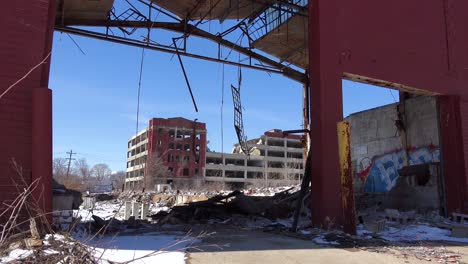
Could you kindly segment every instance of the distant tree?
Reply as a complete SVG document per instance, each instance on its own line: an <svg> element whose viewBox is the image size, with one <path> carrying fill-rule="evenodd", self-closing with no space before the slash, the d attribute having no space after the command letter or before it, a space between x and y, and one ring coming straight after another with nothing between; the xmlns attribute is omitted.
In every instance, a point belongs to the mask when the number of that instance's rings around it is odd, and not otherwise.
<svg viewBox="0 0 468 264"><path fill-rule="evenodd" d="M97 181L101 181L109 178L112 172L110 168L107 164L101 163L94 165L92 169L91 170L91 175L96 178Z"/></svg>
<svg viewBox="0 0 468 264"><path fill-rule="evenodd" d="M156 183L158 178L165 178L171 175L171 173L168 169L168 167L164 165L164 161L159 153L155 152L146 162L146 166L147 174L145 177L145 188L149 190L153 189Z"/></svg>
<svg viewBox="0 0 468 264"><path fill-rule="evenodd" d="M125 171L119 171L115 173L113 173L110 177L111 181L115 189L121 189L122 187L125 183L125 178L126 174Z"/></svg>
<svg viewBox="0 0 468 264"><path fill-rule="evenodd" d="M57 158L53 160L53 176L56 181L60 184L64 185L68 189L80 191L84 191L84 186L81 177L77 175L77 170L75 166L71 168L69 173L67 176L68 164L68 160L64 158Z"/></svg>
<svg viewBox="0 0 468 264"><path fill-rule="evenodd" d="M88 164L86 159L85 158L81 158L81 159L76 160L74 166L76 172L79 177L81 177L82 180L85 181L90 177L91 171L90 167Z"/></svg>
<svg viewBox="0 0 468 264"><path fill-rule="evenodd" d="M64 158L55 158L53 161L53 177L58 180L58 179L62 179L66 176L67 170L67 160Z"/></svg>

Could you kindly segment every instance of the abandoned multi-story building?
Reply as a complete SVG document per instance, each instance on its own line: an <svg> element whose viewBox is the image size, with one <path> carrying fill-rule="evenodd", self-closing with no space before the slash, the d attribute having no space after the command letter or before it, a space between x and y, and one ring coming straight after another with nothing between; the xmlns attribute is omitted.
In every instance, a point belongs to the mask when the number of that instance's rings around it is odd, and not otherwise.
<svg viewBox="0 0 468 264"><path fill-rule="evenodd" d="M145 176L155 177L160 176L162 184L175 179L186 179L202 175L203 168L205 164L206 144L206 127L205 123L194 121L179 117L166 119L162 118L154 118L149 121L149 126L130 138L128 142L127 163L125 186L127 188L143 187L145 182Z"/></svg>
<svg viewBox="0 0 468 264"><path fill-rule="evenodd" d="M299 183L303 176L304 162L304 153L302 137L297 135L286 135L280 130L276 129L265 132L261 137L248 141L249 155L244 154L237 143L231 153L206 152L206 127L204 123L193 121L178 117L165 119L161 118L154 118L149 121L149 126L130 138L128 142L125 188L138 188L148 185L148 177L156 179L149 184L161 183L167 183L179 179L192 179L203 176L205 182L221 182L231 184L250 184L255 183L267 186L284 184Z"/></svg>
<svg viewBox="0 0 468 264"><path fill-rule="evenodd" d="M265 132L261 137L247 141L250 151L250 155L245 155L237 143L231 153L206 152L206 166L204 171L205 181L215 181L233 184L259 184L265 186L271 186L284 184L299 183L303 176L304 166L304 151L302 137L297 135L285 135L281 130L276 129Z"/></svg>

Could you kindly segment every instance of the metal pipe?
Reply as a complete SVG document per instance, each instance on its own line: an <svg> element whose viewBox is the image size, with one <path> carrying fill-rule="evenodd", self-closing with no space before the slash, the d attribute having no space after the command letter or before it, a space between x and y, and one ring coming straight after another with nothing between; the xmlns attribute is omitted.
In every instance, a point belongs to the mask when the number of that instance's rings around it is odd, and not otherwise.
<svg viewBox="0 0 468 264"><path fill-rule="evenodd" d="M178 49L177 46L177 44L174 38L173 37L173 42L176 52L181 68L184 75L185 80L191 97L196 113L198 110L196 102L190 85L185 69Z"/></svg>

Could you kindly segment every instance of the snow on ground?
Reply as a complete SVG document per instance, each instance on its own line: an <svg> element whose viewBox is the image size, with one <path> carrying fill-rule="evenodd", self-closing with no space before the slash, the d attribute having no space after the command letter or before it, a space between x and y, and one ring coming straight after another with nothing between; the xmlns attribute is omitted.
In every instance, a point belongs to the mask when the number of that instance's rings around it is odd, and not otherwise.
<svg viewBox="0 0 468 264"><path fill-rule="evenodd" d="M161 211L168 211L170 208L166 206L159 206L156 204L152 203L150 206L149 212L151 212L148 214L152 215L156 214Z"/></svg>
<svg viewBox="0 0 468 264"><path fill-rule="evenodd" d="M116 201L102 201L100 202L96 202L93 209L83 209L81 206L79 210L74 210L74 216L78 218L80 216L83 222L90 221L92 220L92 215L96 215L103 219L109 219L113 217L122 221L123 217L124 208L123 204Z"/></svg>
<svg viewBox="0 0 468 264"><path fill-rule="evenodd" d="M426 224L409 224L400 227L402 228L398 228L389 227L388 230L379 233L383 239L390 241L419 241L421 240L448 241L466 243L468 243L468 238L459 238L450 236L452 231L446 229L442 229L437 227L430 226Z"/></svg>
<svg viewBox="0 0 468 264"><path fill-rule="evenodd" d="M315 243L325 245L339 245L339 243L335 241L328 241L324 239L324 236L318 236L312 239L314 240L311 240Z"/></svg>
<svg viewBox="0 0 468 264"><path fill-rule="evenodd" d="M113 200L111 201L106 201L96 202L93 209L85 209L81 207L79 210L74 210L73 213L76 218L80 217L82 222L92 221L92 215L95 215L103 219L107 220L113 217L119 220L124 220L124 213L125 207L122 201ZM155 214L161 211L167 211L171 208L164 206L159 206L155 203L151 203L149 213L151 215Z"/></svg>
<svg viewBox="0 0 468 264"><path fill-rule="evenodd" d="M124 262L134 260L134 264L157 263L180 264L185 264L185 256L184 249L197 241L197 239L185 237L177 233L162 233L153 232L149 233L142 233L124 234L116 236L105 236L99 239L95 239L84 242L92 248L94 247L94 256L101 259L101 263L118 262Z"/></svg>
<svg viewBox="0 0 468 264"><path fill-rule="evenodd" d="M161 263L174 264L185 264L185 249L189 248L192 244L199 242L196 238L185 236L181 233L165 233L152 232L148 233L127 233L114 236L108 235L101 238L87 239L81 238L79 241L88 247L100 264L108 264L114 262L122 263L130 261L134 264ZM33 250L16 249L11 251L8 256L0 258L0 263L7 263L13 261L19 261L31 255ZM51 248L47 248L50 244L49 240L52 235L46 235L44 242L45 249L41 249L47 254L56 254L59 252ZM62 235L53 235L53 238L72 245L76 241L72 239L67 239Z"/></svg>
<svg viewBox="0 0 468 264"><path fill-rule="evenodd" d="M423 240L430 241L448 241L464 243L468 243L468 238L460 238L451 236L451 231L449 230L436 227L423 223L419 223L417 224L411 224L401 225L397 228L393 227L388 227L387 230L377 233L381 238L388 241L419 241ZM357 232L359 236L366 238L372 238L368 235L372 234L372 232L362 229L362 225L359 225Z"/></svg>
<svg viewBox="0 0 468 264"><path fill-rule="evenodd" d="M8 256L7 256L0 258L0 263L6 263L21 259L25 258L32 254L34 252L31 250L17 249L13 249L15 250L10 251Z"/></svg>
<svg viewBox="0 0 468 264"><path fill-rule="evenodd" d="M278 193L291 189L289 192L291 193L299 190L300 189L300 185L294 185L290 186L272 187L259 188L255 188L242 190L243 193L249 196L273 196L277 193Z"/></svg>

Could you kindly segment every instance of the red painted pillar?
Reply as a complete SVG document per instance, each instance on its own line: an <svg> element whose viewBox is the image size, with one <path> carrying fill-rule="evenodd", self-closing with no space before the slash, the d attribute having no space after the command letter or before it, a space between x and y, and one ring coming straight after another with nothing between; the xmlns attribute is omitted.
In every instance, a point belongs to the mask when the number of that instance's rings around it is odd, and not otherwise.
<svg viewBox="0 0 468 264"><path fill-rule="evenodd" d="M468 131L463 129L462 125L463 116L468 124L468 112L461 112L463 104L458 96L441 96L438 98L439 108L439 118L440 136L441 158L442 168L444 177L447 209L448 213L455 212L466 212L466 197L467 193L466 178L466 155L468 143ZM463 133L467 134L464 141ZM467 142L464 147L463 141Z"/></svg>
<svg viewBox="0 0 468 264"><path fill-rule="evenodd" d="M47 88L41 87L32 89L32 149L31 153L32 157L32 181L38 179L38 187L33 194L41 210L46 213L52 211L52 91ZM48 215L49 219L52 215Z"/></svg>
<svg viewBox="0 0 468 264"><path fill-rule="evenodd" d="M339 47L338 35L336 31L336 17L338 13L337 0L315 0L310 3L309 8L309 54L311 125L311 146L312 152L311 159L311 204L313 225L326 228L331 227L342 227L343 219L341 201L338 146L337 131L337 123L343 119L342 100L342 72L339 60Z"/></svg>
<svg viewBox="0 0 468 264"><path fill-rule="evenodd" d="M48 88L50 60L55 14L55 0L15 0L2 3L3 14L0 18L0 24L3 30L3 37L0 43L0 93L4 92L6 88L16 83L11 90L0 99L0 197L3 203L0 207L8 203L18 195L18 190L14 183L21 182L27 185L38 178L39 186L33 194L43 212L49 212L52 208L52 192L51 188L52 170L52 127L51 92ZM21 176L13 170L12 159L21 169ZM48 56L49 59L28 74L26 74ZM20 192L23 186L19 188Z"/></svg>
<svg viewBox="0 0 468 264"><path fill-rule="evenodd" d="M462 180L464 195L462 212L468 215L468 95L466 95L461 97L460 104L461 121L462 137L463 150L464 166L464 172L462 169Z"/></svg>
<svg viewBox="0 0 468 264"><path fill-rule="evenodd" d="M51 58L53 35L55 20L55 0L48 0L48 11L47 22L44 26L44 47L42 53L43 58L49 57L41 68L41 73L40 86L32 89L32 148L31 152L32 156L32 182L38 178L39 186L33 194L41 210L45 213L52 212L52 162L53 156L52 151L52 91L48 88ZM48 213L48 219L51 220L51 215Z"/></svg>

